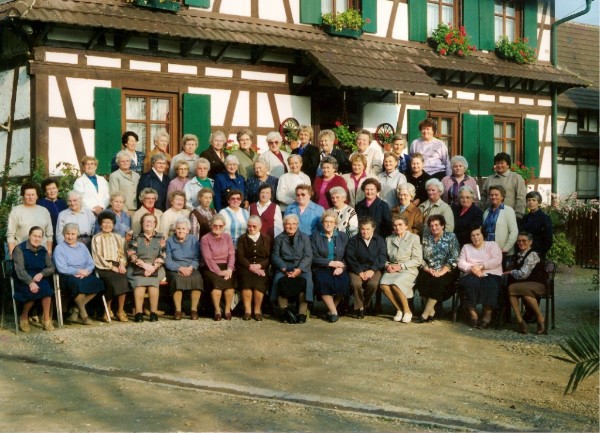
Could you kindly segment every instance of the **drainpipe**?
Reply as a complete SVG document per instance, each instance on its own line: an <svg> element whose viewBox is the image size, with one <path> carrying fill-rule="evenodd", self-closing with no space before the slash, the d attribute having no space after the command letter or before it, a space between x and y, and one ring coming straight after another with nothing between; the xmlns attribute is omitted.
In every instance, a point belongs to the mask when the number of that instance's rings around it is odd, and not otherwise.
<svg viewBox="0 0 600 433"><path fill-rule="evenodd" d="M558 157L558 136L557 132L558 92L555 84L552 89L552 110L551 129L552 151L552 187L551 191L554 195L558 193L557 185L558 169L557 159ZM558 26L566 22L588 13L591 9L591 4L593 0L586 0L586 8L582 11L573 14L556 21L551 26L551 60L552 64L555 68L558 66L557 51L557 30ZM552 16L555 17L555 4L553 1L552 6Z"/></svg>

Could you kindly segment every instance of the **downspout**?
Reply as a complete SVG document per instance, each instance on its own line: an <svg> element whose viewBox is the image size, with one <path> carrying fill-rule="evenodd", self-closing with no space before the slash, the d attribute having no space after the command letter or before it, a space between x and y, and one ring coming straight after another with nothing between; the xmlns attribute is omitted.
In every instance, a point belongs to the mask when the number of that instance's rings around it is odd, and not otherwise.
<svg viewBox="0 0 600 433"><path fill-rule="evenodd" d="M557 87L555 84L552 88L552 109L551 130L552 152L552 187L551 191L554 195L558 193L557 185L558 171L558 137L557 130L558 94ZM591 9L591 4L593 0L586 0L586 8L582 11L573 14L556 21L551 26L551 62L555 69L558 65L557 40L557 30L558 26L566 22L588 13ZM552 16L555 17L555 3L553 0L552 5Z"/></svg>

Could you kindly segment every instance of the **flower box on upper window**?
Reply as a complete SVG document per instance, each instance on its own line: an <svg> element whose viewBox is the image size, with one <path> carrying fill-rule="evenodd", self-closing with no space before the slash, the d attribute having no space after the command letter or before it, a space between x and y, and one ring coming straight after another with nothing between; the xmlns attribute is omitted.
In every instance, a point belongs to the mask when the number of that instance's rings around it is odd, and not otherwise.
<svg viewBox="0 0 600 433"><path fill-rule="evenodd" d="M337 13L333 12L327 13L322 15L322 25L325 32L332 35L355 38L359 38L363 32L363 27L368 21L362 18L360 11L353 9L347 9L346 11Z"/></svg>
<svg viewBox="0 0 600 433"><path fill-rule="evenodd" d="M170 11L175 12L179 11L181 5L179 1L169 0L133 0L133 4L137 6Z"/></svg>

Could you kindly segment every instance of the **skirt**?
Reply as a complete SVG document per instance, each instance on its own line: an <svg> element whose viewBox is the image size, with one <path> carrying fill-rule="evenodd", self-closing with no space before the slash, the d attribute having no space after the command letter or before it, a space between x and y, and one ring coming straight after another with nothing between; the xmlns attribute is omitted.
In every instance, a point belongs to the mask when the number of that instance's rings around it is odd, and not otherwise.
<svg viewBox="0 0 600 433"><path fill-rule="evenodd" d="M471 309L478 305L496 307L498 303L498 299L501 285L502 277L497 275L490 275L480 278L472 274L467 274L460 279L459 284L463 288L465 300L465 306L467 309Z"/></svg>
<svg viewBox="0 0 600 433"><path fill-rule="evenodd" d="M417 277L414 273L414 271L404 270L400 270L402 271L390 273L386 272L383 274L379 284L384 285L393 285L399 288L400 291L409 299L414 297L414 293L413 289Z"/></svg>
<svg viewBox="0 0 600 433"><path fill-rule="evenodd" d="M318 268L313 271L314 284L317 293L322 295L339 296L348 296L350 293L350 280L348 272L344 271L340 275L334 276L333 273L333 268Z"/></svg>
<svg viewBox="0 0 600 433"><path fill-rule="evenodd" d="M544 296L546 292L544 284L538 282L530 281L520 282L514 283L509 285L508 289L509 295L514 296L523 296L535 298L540 296Z"/></svg>
<svg viewBox="0 0 600 433"><path fill-rule="evenodd" d="M213 289L222 290L235 288L237 284L236 277L234 272L231 279L227 280L213 272L207 267L203 267L202 270L202 275L204 278L210 285ZM218 264L220 270L227 270L227 263Z"/></svg>
<svg viewBox="0 0 600 433"><path fill-rule="evenodd" d="M245 269L241 269L237 271L238 275L238 284L240 289L251 289L256 290L264 294L266 292L268 285L268 275L260 276L256 274Z"/></svg>
<svg viewBox="0 0 600 433"><path fill-rule="evenodd" d="M443 301L454 295L454 284L456 280L456 271L449 272L440 277L435 277L421 269L417 278L416 286L421 297L434 299L438 301Z"/></svg>
<svg viewBox="0 0 600 433"><path fill-rule="evenodd" d="M128 266L127 271L127 278L132 288L152 286L153 287L159 287L161 281L165 278L165 272L164 267L161 266L158 270L158 276L154 277L146 277L142 275L134 275L132 266Z"/></svg>
<svg viewBox="0 0 600 433"><path fill-rule="evenodd" d="M107 299L113 299L113 298L128 292L130 291L128 280L126 275L111 271L98 269L97 272L99 277L103 282L106 288L106 295Z"/></svg>
<svg viewBox="0 0 600 433"><path fill-rule="evenodd" d="M61 284L63 288L69 292L72 297L74 297L80 294L95 294L104 291L104 283L93 273L82 279L69 275L61 275Z"/></svg>
<svg viewBox="0 0 600 433"><path fill-rule="evenodd" d="M197 290L204 291L204 284L201 276L199 270L193 269L191 276L181 276L178 272L168 271L166 272L169 283L169 287L171 295L178 291L184 291Z"/></svg>
<svg viewBox="0 0 600 433"><path fill-rule="evenodd" d="M16 279L14 280L15 286L14 299L19 302L25 303L26 302L38 300L48 297L53 296L54 292L51 280L50 278L43 278L38 284L39 289L37 293L32 293L28 285L22 283L20 280Z"/></svg>

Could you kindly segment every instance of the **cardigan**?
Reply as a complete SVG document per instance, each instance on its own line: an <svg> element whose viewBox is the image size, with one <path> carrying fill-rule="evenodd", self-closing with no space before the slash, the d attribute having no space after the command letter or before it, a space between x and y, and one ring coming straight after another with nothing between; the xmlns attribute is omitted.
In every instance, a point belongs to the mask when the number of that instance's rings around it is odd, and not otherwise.
<svg viewBox="0 0 600 433"><path fill-rule="evenodd" d="M109 193L120 192L124 195L126 209L133 212L138 208L138 201L137 188L140 178L140 174L132 170L127 174L120 169L111 173L109 177Z"/></svg>
<svg viewBox="0 0 600 433"><path fill-rule="evenodd" d="M150 171L142 175L137 187L137 196L139 197L141 191L146 188L152 188L159 194L154 207L164 212L167 208L167 192L170 179L167 173L163 173L163 177L161 181L153 168Z"/></svg>
<svg viewBox="0 0 600 433"><path fill-rule="evenodd" d="M507 170L505 173L501 174L496 173L487 178L483 186L481 193L481 202L486 210L490 205L488 195L489 187L496 185L500 185L504 187L506 191L506 195L504 199L504 204L512 208L514 211L517 218L522 218L525 212L525 206L526 202L525 197L527 193L527 188L522 177L518 173Z"/></svg>
<svg viewBox="0 0 600 433"><path fill-rule="evenodd" d="M462 272L471 273L471 268L475 265L484 265L484 274L501 276L503 272L502 263L503 255L497 243L492 241L484 241L483 248L477 249L473 244L469 243L464 245L461 250L458 261L458 267Z"/></svg>
<svg viewBox="0 0 600 433"><path fill-rule="evenodd" d="M499 210L499 214L496 222L495 231L495 241L501 249L509 255L514 254L514 246L518 236L518 228L515 213L513 209L510 206L504 205L504 208ZM487 209L483 215L483 221L485 221L491 210Z"/></svg>
<svg viewBox="0 0 600 433"><path fill-rule="evenodd" d="M207 177L214 179L216 175L225 171L225 165L223 161L217 153L211 145L209 148L203 151L199 156L208 160L210 164L210 169Z"/></svg>
<svg viewBox="0 0 600 433"><path fill-rule="evenodd" d="M380 236L374 234L368 246L360 234L351 238L348 243L346 251L346 259L350 272L357 274L368 270L381 271L384 267L386 262L387 256L386 241Z"/></svg>
<svg viewBox="0 0 600 433"><path fill-rule="evenodd" d="M330 190L335 187L342 187L346 191L347 197L349 193L345 179L341 176L335 175L330 179L325 192L328 205L327 208L333 207L333 203L330 194ZM315 203L319 203L320 197L320 193L322 185L324 181L323 176L319 176L314 180L313 187L314 194L312 199ZM348 203L348 198L347 198L345 202Z"/></svg>
<svg viewBox="0 0 600 433"><path fill-rule="evenodd" d="M284 151L280 151L280 154L283 160L283 164L279 159L274 153L269 150L260 155L259 159L265 161L268 167L270 175L277 178L281 177L285 173L289 172L289 166L287 161L289 154Z"/></svg>
<svg viewBox="0 0 600 433"><path fill-rule="evenodd" d="M313 233L310 237L313 254L312 268L316 268L320 267L327 268L331 260L327 258L329 254L328 239L322 230ZM335 242L334 255L333 261L345 261L345 253L349 239L346 233L335 229L332 236L333 242Z"/></svg>
<svg viewBox="0 0 600 433"><path fill-rule="evenodd" d="M367 206L366 198L357 204L355 209L360 223L360 219L364 217L371 217L376 222L375 234L384 238L390 235L392 227L391 212L387 203L377 197L370 206Z"/></svg>
<svg viewBox="0 0 600 433"><path fill-rule="evenodd" d="M471 242L470 237L470 231L473 226L481 226L483 223L483 212L479 207L474 204L472 204L464 214L460 215L463 207L459 205L453 205L452 208L455 223L454 230L459 243L462 246Z"/></svg>
<svg viewBox="0 0 600 433"><path fill-rule="evenodd" d="M76 179L73 185L73 189L82 193L82 205L92 210L98 206L105 210L108 207L109 201L109 185L105 178L99 175L96 175L98 190L86 174L83 175Z"/></svg>
<svg viewBox="0 0 600 433"><path fill-rule="evenodd" d="M238 243L236 255L236 262L238 266L238 270L243 269L248 270L251 264L260 264L262 270L267 270L270 265L270 260L272 244L271 238L261 233L261 234L255 243L245 232L238 240Z"/></svg>
<svg viewBox="0 0 600 433"><path fill-rule="evenodd" d="M427 219L428 220L429 216L436 215L442 215L446 222L444 230L447 232L454 232L454 215L450 206L441 199L441 198L435 203L431 203L429 199L419 205L419 209L420 209L423 215L424 223L423 232L424 236L430 233Z"/></svg>
<svg viewBox="0 0 600 433"><path fill-rule="evenodd" d="M528 213L524 215L519 226L519 231L526 231L532 234L533 238L532 249L537 252L541 259L543 260L553 244L553 231L552 222L548 214L539 209L537 211Z"/></svg>

